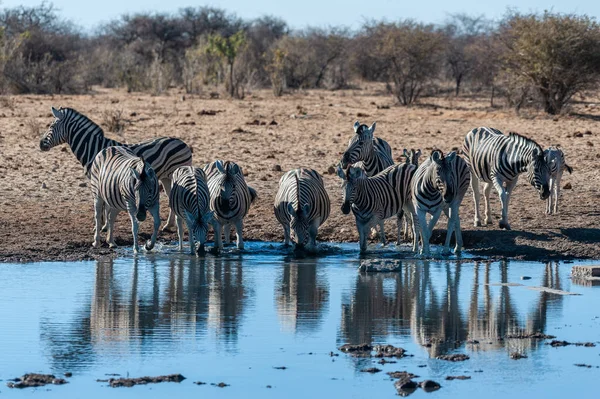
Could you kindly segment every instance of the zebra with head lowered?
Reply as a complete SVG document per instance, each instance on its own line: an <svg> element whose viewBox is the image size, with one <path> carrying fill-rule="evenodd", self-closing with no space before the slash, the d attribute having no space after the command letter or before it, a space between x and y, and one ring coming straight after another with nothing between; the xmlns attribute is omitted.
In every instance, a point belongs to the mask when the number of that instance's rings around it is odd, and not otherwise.
<svg viewBox="0 0 600 399"><path fill-rule="evenodd" d="M135 144L123 144L105 137L102 129L96 124L84 115L71 108L62 108L56 109L52 106L52 112L55 118L47 132L42 135L39 148L43 151L47 151L56 146L67 142L73 153L83 166L86 176L90 177L90 170L95 157L101 150L110 146L123 146L128 148L136 155L142 157L154 170L158 179L162 184L168 197L171 187L171 177L174 170L181 166L191 165L192 155L191 149L182 141L175 138L163 137ZM174 227L174 214L170 212L168 220L163 229Z"/></svg>
<svg viewBox="0 0 600 399"><path fill-rule="evenodd" d="M431 155L415 172L412 182L412 199L416 218L415 225L417 233L420 237L422 242L421 254L428 256L430 252L429 243L433 229L442 211L446 213L448 220L447 233L443 251L444 255L450 253L449 247L452 233L456 235L455 253L460 253L463 243L460 225L459 208L470 183L470 173L467 163L453 151L445 156L440 150L434 150ZM431 213L431 220L427 221L426 215Z"/></svg>
<svg viewBox="0 0 600 399"><path fill-rule="evenodd" d="M189 166L177 168L173 174L173 182L169 198L169 202L172 209L176 216L176 220L179 243L179 250L183 251L183 221L185 221L187 226L189 235L190 253L191 254L204 252L204 246L206 242L209 225L214 215L210 209L210 194L206 180L206 175L202 169ZM196 250L195 241L199 244Z"/></svg>
<svg viewBox="0 0 600 399"><path fill-rule="evenodd" d="M391 166L373 177L368 177L362 168L350 167L345 171L338 167L338 176L343 179L343 204L341 209L344 214L348 214L352 210L356 220L360 243L360 252L364 253L367 248L367 233L372 226L380 224L386 219L396 215L398 224L398 244L400 244L401 220L404 212L413 212L412 204L409 200L411 189L410 183L416 169L413 165L397 164ZM382 240L385 241L384 232L382 228ZM417 246L413 240L413 249Z"/></svg>
<svg viewBox="0 0 600 399"><path fill-rule="evenodd" d="M412 149L409 150L405 149L403 151L403 155L405 158L405 164L411 164L418 168L419 164L419 160L421 153L420 149L416 150ZM411 239L412 231L412 213L405 213L403 220L403 239L406 241Z"/></svg>
<svg viewBox="0 0 600 399"><path fill-rule="evenodd" d="M502 217L499 223L499 227L511 230L508 221L508 207L511 195L520 174L526 172L528 181L538 190L540 198L544 200L550 196L549 183L550 170L544 156L542 148L533 140L515 133L510 133L507 137L499 130L487 127L480 127L472 130L466 135L463 145L463 151L471 171L471 184L475 205L474 226L481 226L479 207L480 194L479 189L479 180L484 181L485 211L485 224L492 224L490 205L490 192L493 185L499 194L502 207Z"/></svg>
<svg viewBox="0 0 600 399"><path fill-rule="evenodd" d="M330 211L330 200L324 186L322 177L314 169L300 168L285 173L280 180L279 189L275 198L274 209L275 216L284 229L285 246L290 244L290 232L297 249L304 249L313 253L316 249L316 240L318 229L328 218Z"/></svg>
<svg viewBox="0 0 600 399"><path fill-rule="evenodd" d="M95 233L93 246L97 248L100 244L101 221L105 208L108 216L107 220L108 228L107 242L111 248L117 247L114 241L114 223L117 215L122 211L128 211L131 220L133 239L133 249L136 254L139 250L138 241L138 222L146 220L146 211L150 212L154 220L154 227L151 239L144 247L150 251L155 245L157 233L160 225L159 206L159 190L157 176L149 164L125 147L109 147L100 151L95 158L90 169L90 185L94 197L95 219Z"/></svg>
<svg viewBox="0 0 600 399"><path fill-rule="evenodd" d="M550 147L544 151L544 157L550 169L550 180L549 187L551 193L547 200L546 214L554 214L558 213L558 200L560 192L560 183L562 175L565 170L570 174L572 173L572 168L566 164L564 153L559 147Z"/></svg>
<svg viewBox="0 0 600 399"><path fill-rule="evenodd" d="M204 166L211 198L210 201L210 208L214 213L212 222L215 236L215 250L221 250L223 246L222 241L222 233L224 227L225 243L229 244L230 238L231 226L235 225L237 240L237 248L243 251L244 245L242 233L243 227L243 219L248 212L251 204L256 199L257 195L256 191L247 185L244 178L242 170L237 164L231 161L226 161L218 160Z"/></svg>

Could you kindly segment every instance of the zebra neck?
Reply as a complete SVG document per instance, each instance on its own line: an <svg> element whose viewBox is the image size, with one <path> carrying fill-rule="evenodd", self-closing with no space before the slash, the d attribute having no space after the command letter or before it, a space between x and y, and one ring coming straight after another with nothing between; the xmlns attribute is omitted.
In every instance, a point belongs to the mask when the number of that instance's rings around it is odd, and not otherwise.
<svg viewBox="0 0 600 399"><path fill-rule="evenodd" d="M362 159L367 174L371 176L379 172L377 169L378 164L376 155L375 154L374 147L363 160Z"/></svg>
<svg viewBox="0 0 600 399"><path fill-rule="evenodd" d="M530 146L521 144L522 143L511 143L507 148L507 160L510 170L517 171L520 173L526 172L527 166L532 160L532 149Z"/></svg>
<svg viewBox="0 0 600 399"><path fill-rule="evenodd" d="M85 169L86 174L88 174L95 157L101 150L110 146L117 146L122 144L118 142L104 137L103 133L99 126L92 124L92 126L84 126L77 130L71 131L68 137L68 143L73 153Z"/></svg>

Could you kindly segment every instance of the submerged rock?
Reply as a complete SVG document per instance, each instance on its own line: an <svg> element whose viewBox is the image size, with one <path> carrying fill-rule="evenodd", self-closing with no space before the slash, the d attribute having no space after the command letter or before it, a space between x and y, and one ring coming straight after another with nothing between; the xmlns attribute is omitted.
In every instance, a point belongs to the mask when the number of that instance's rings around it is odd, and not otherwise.
<svg viewBox="0 0 600 399"><path fill-rule="evenodd" d="M382 272L396 272L402 270L402 262L398 260L386 259L373 259L371 260L366 260L362 261L359 267L359 273Z"/></svg>
<svg viewBox="0 0 600 399"><path fill-rule="evenodd" d="M430 380L425 380L421 382L420 381L419 386L426 392L432 392L437 390L441 388L440 384L434 381Z"/></svg>
<svg viewBox="0 0 600 399"><path fill-rule="evenodd" d="M395 357L400 358L405 356L406 351L402 348L398 347L394 347L393 345L376 345L373 350L376 351L375 357Z"/></svg>
<svg viewBox="0 0 600 399"><path fill-rule="evenodd" d="M459 376L448 376L444 379L449 380L466 380L471 379L471 376L461 375Z"/></svg>
<svg viewBox="0 0 600 399"><path fill-rule="evenodd" d="M352 344L347 344L343 345L338 349L343 352L356 356L370 356L372 349L373 351L373 346L365 343L363 344L354 345Z"/></svg>
<svg viewBox="0 0 600 399"><path fill-rule="evenodd" d="M407 371L396 371L392 372L387 372L386 374L395 379L406 380L408 379L419 378L419 376L414 374Z"/></svg>
<svg viewBox="0 0 600 399"><path fill-rule="evenodd" d="M460 361L464 361L470 359L468 355L462 354L448 354L446 355L441 355L436 357L436 359L450 361L455 362Z"/></svg>
<svg viewBox="0 0 600 399"><path fill-rule="evenodd" d="M377 373L382 371L382 370L375 367L371 367L371 368L362 369L360 370L361 372L372 373Z"/></svg>
<svg viewBox="0 0 600 399"><path fill-rule="evenodd" d="M186 379L180 374L171 374L173 375L168 375L152 377L126 378L117 378L119 379L112 378L107 381L111 387L132 387L136 385L143 385L151 383L174 382L178 383Z"/></svg>
<svg viewBox="0 0 600 399"><path fill-rule="evenodd" d="M551 335L547 335L540 332L535 332L531 333L523 333L510 335L506 335L505 338L510 339L552 339L556 338L555 336Z"/></svg>
<svg viewBox="0 0 600 399"><path fill-rule="evenodd" d="M394 383L394 387L395 387L398 393L398 395L405 397L415 392L418 387L418 384L410 379L400 379Z"/></svg>
<svg viewBox="0 0 600 399"><path fill-rule="evenodd" d="M20 388L39 387L44 386L49 384L60 385L68 383L67 381L61 378L58 378L50 374L45 374L29 373L14 379L10 382L6 383L9 388Z"/></svg>
<svg viewBox="0 0 600 399"><path fill-rule="evenodd" d="M527 358L527 356L521 353L517 352L514 352L510 354L510 358L514 360L518 360L520 359Z"/></svg>

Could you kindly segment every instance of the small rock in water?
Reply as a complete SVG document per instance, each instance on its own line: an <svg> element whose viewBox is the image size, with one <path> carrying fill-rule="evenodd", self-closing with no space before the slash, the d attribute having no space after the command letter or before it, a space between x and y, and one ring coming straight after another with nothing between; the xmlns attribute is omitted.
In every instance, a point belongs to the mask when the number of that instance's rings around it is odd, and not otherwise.
<svg viewBox="0 0 600 399"><path fill-rule="evenodd" d="M402 262L398 260L384 259L374 259L372 260L366 260L362 261L358 269L360 273L377 272L394 272L402 270Z"/></svg>
<svg viewBox="0 0 600 399"><path fill-rule="evenodd" d="M275 366L272 368L279 370L285 370L288 368L285 366Z"/></svg>
<svg viewBox="0 0 600 399"><path fill-rule="evenodd" d="M419 378L419 376L414 374L407 371L396 371L392 372L387 372L386 374L390 376L391 378L403 380L409 380L415 378Z"/></svg>
<svg viewBox="0 0 600 399"><path fill-rule="evenodd" d="M466 380L471 379L471 376L461 375L459 376L448 376L444 379L449 380Z"/></svg>
<svg viewBox="0 0 600 399"><path fill-rule="evenodd" d="M404 397L409 395L413 393L418 387L417 383L413 381L410 379L400 379L394 383L394 386L397 390L399 395Z"/></svg>
<svg viewBox="0 0 600 399"><path fill-rule="evenodd" d="M44 386L49 384L60 385L68 383L67 381L61 378L57 378L53 375L49 374L44 374L31 373L23 375L22 377L13 379L12 382L7 383L8 388L20 388L18 389L33 387L39 387Z"/></svg>
<svg viewBox="0 0 600 399"><path fill-rule="evenodd" d="M527 356L521 353L517 352L514 352L510 354L510 358L514 360L518 360L520 359L527 358Z"/></svg>
<svg viewBox="0 0 600 399"><path fill-rule="evenodd" d="M372 345L366 344L353 345L351 344L345 344L338 349L344 353L348 353L357 356L370 356L370 354L373 349Z"/></svg>
<svg viewBox="0 0 600 399"><path fill-rule="evenodd" d="M401 358L405 356L406 351L402 348L391 345L377 345L373 349L377 352L374 357L394 357Z"/></svg>
<svg viewBox="0 0 600 399"><path fill-rule="evenodd" d="M68 378L72 377L73 373L72 375L72 372L66 372L65 371L64 376Z"/></svg>
<svg viewBox="0 0 600 399"><path fill-rule="evenodd" d="M193 384L200 385L205 385L208 383L200 381L196 381L192 383L195 383Z"/></svg>
<svg viewBox="0 0 600 399"><path fill-rule="evenodd" d="M371 367L371 368L362 369L360 370L361 372L372 373L377 373L382 371L382 370L375 367Z"/></svg>
<svg viewBox="0 0 600 399"><path fill-rule="evenodd" d="M213 383L211 383L211 385L216 386L221 388L230 386L230 385L223 382L221 382L217 384Z"/></svg>
<svg viewBox="0 0 600 399"><path fill-rule="evenodd" d="M529 276L521 276L521 280L529 280L532 278Z"/></svg>
<svg viewBox="0 0 600 399"><path fill-rule="evenodd" d="M582 363L580 364L574 364L575 366L580 367L586 368L590 368L593 366L586 364L582 364Z"/></svg>
<svg viewBox="0 0 600 399"><path fill-rule="evenodd" d="M136 385L145 385L151 383L174 382L180 383L186 378L180 374L171 374L173 375L168 375L153 377L126 378L117 378L119 379L112 378L107 381L111 387L132 387Z"/></svg>
<svg viewBox="0 0 600 399"><path fill-rule="evenodd" d="M441 388L440 384L434 381L430 380L425 380L421 382L420 381L419 386L426 392L432 392L437 390Z"/></svg>
<svg viewBox="0 0 600 399"><path fill-rule="evenodd" d="M464 361L469 359L469 356L468 356L464 354L449 354L447 355L441 355L436 357L437 359L455 362L460 361Z"/></svg>

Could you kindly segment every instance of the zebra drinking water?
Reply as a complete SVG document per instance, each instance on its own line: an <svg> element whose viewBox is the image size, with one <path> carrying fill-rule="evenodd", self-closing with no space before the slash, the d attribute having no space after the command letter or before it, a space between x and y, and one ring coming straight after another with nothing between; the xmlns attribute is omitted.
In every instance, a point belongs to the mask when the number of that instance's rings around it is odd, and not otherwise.
<svg viewBox="0 0 600 399"><path fill-rule="evenodd" d="M275 216L284 229L285 246L290 244L290 234L298 249L304 249L313 253L316 249L316 240L318 229L328 218L330 211L330 200L324 186L322 177L314 169L300 168L289 171L282 176L279 183L279 189L275 198L274 207Z"/></svg>
<svg viewBox="0 0 600 399"><path fill-rule="evenodd" d="M565 170L572 174L572 168L566 164L565 157L562 149L555 147L550 147L544 151L544 157L550 169L550 184L549 182L550 195L547 200L546 214L554 214L558 213L558 201L560 190L560 183L562 175Z"/></svg>
<svg viewBox="0 0 600 399"><path fill-rule="evenodd" d="M191 149L180 139L165 137L158 138L135 144L123 144L105 137L102 129L96 124L84 115L71 108L62 108L56 109L52 106L52 112L55 118L47 132L43 134L40 140L40 151L47 151L56 146L67 142L73 153L83 166L86 175L89 179L92 164L96 156L101 150L110 146L123 146L128 148L136 155L142 157L150 164L168 196L171 188L171 175L179 166L191 165L192 155ZM174 227L174 215L170 211L168 221L162 230Z"/></svg>
<svg viewBox="0 0 600 399"><path fill-rule="evenodd" d="M154 220L154 227L151 239L144 247L150 251L155 245L157 233L160 225L159 206L159 190L157 177L150 165L127 148L119 146L102 149L95 158L90 168L90 185L94 197L95 219L95 233L93 246L98 247L100 243L101 222L104 210L106 208L108 229L107 242L111 248L117 247L114 241L114 223L117 215L122 211L128 211L131 220L133 239L133 249L136 254L139 250L138 241L138 222L146 220L146 211L150 212Z"/></svg>
<svg viewBox="0 0 600 399"><path fill-rule="evenodd" d="M185 221L188 229L190 248L190 254L199 253L203 252L210 223L213 217L213 213L210 209L210 194L206 180L206 175L202 169L189 166L177 168L173 174L173 182L169 198L169 202L172 209L176 216L176 220L179 243L179 250L183 251L183 221ZM199 244L196 250L195 241Z"/></svg>
<svg viewBox="0 0 600 399"><path fill-rule="evenodd" d="M223 247L221 234L224 227L225 243L229 243L230 239L231 226L235 224L237 240L237 248L241 250L244 249L244 245L242 233L243 225L243 219L248 212L251 204L256 199L257 195L256 191L247 185L244 178L242 170L235 162L218 160L204 166L211 198L210 203L210 208L214 213L212 222L215 233L215 247L218 251Z"/></svg>
<svg viewBox="0 0 600 399"><path fill-rule="evenodd" d="M485 224L492 224L490 205L490 192L493 185L499 194L502 207L502 217L499 223L499 227L511 230L508 221L508 206L512 192L517 182L519 174L527 172L527 179L538 191L541 199L545 200L550 196L549 184L550 170L546 161L541 147L533 140L515 133L510 133L507 137L499 130L487 127L480 127L468 132L463 143L463 151L471 171L471 184L475 205L474 226L481 226L479 207L480 194L479 189L479 180L484 181L485 213Z"/></svg>
<svg viewBox="0 0 600 399"><path fill-rule="evenodd" d="M397 164L391 166L373 177L367 177L366 173L362 168L350 167L345 171L338 167L338 176L343 179L343 204L341 209L344 214L348 214L351 209L355 217L359 236L361 253L365 253L367 246L367 233L372 226L382 223L386 219L396 215L398 224L398 245L400 241L400 233L402 213L406 211L413 212L412 204L409 200L411 187L410 182L416 169L413 165ZM384 232L382 229L382 242L386 243ZM413 250L417 246L413 240Z"/></svg>
<svg viewBox="0 0 600 399"><path fill-rule="evenodd" d="M417 233L420 237L422 242L421 254L428 256L430 252L429 243L433 229L442 211L448 216L448 224L446 238L443 251L444 255L450 253L449 246L452 234L455 233L456 237L455 254L461 251L463 242L460 225L459 208L469 185L470 175L467 163L453 151L445 156L440 150L434 150L429 158L415 172L412 182L412 199L416 218L415 225ZM431 218L428 223L426 217L429 212ZM417 242L419 237L415 237Z"/></svg>

